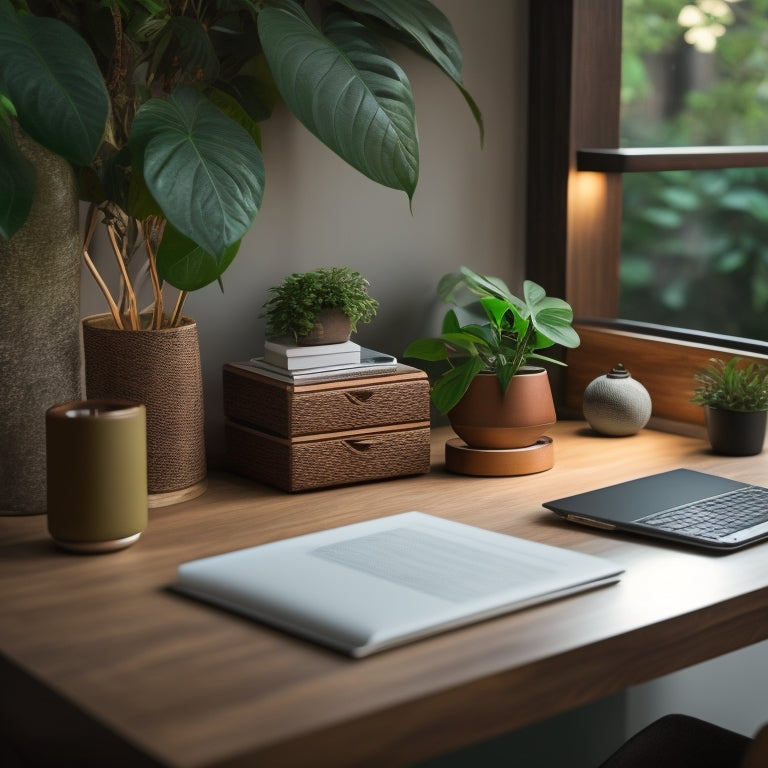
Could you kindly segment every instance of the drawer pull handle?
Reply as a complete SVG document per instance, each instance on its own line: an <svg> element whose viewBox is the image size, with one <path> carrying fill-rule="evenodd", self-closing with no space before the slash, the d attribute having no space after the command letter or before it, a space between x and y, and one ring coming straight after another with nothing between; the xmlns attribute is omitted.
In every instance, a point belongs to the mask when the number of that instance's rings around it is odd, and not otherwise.
<svg viewBox="0 0 768 768"><path fill-rule="evenodd" d="M364 440L347 440L343 441L344 445L353 450L359 452L364 452L368 450L374 446L375 442L374 440Z"/></svg>
<svg viewBox="0 0 768 768"><path fill-rule="evenodd" d="M362 404L366 402L371 398L372 398L374 393L371 391L365 391L361 392L346 392L345 394L347 398L351 403L356 404Z"/></svg>

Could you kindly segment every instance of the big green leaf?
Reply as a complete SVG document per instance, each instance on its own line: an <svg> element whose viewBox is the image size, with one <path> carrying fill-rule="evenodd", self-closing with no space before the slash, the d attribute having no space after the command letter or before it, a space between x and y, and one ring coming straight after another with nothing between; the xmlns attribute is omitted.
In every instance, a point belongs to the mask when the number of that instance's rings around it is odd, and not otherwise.
<svg viewBox="0 0 768 768"><path fill-rule="evenodd" d="M258 15L260 38L277 87L288 106L301 122L325 144L351 165L373 180L386 186L405 191L411 199L418 181L418 143L413 96L405 73L390 59L374 34L358 23L339 13L329 14L321 33L298 4L287 2L278 7L265 7Z"/></svg>
<svg viewBox="0 0 768 768"><path fill-rule="evenodd" d="M405 358L416 358L428 361L440 361L448 359L448 351L446 345L442 339L436 338L426 338L416 340L410 343L404 352Z"/></svg>
<svg viewBox="0 0 768 768"><path fill-rule="evenodd" d="M99 68L88 46L69 26L55 19L16 14L7 0L0 0L0 91L8 96L16 109L21 126L37 142L73 163L84 165L90 163L100 148L110 108L108 95Z"/></svg>
<svg viewBox="0 0 768 768"><path fill-rule="evenodd" d="M135 118L129 144L132 153L139 157L148 190L172 225L218 261L222 260L228 247L243 237L257 216L263 195L264 181L264 166L261 152L249 133L219 110L199 92L191 88L176 90L169 99L151 99L140 108Z"/></svg>
<svg viewBox="0 0 768 768"><path fill-rule="evenodd" d="M475 295L480 296L489 296L499 298L521 307L524 303L513 295L504 281L497 277L482 275L463 265L458 272L446 274L439 280L437 292L439 297L447 303L458 303L458 289L465 288Z"/></svg>
<svg viewBox="0 0 768 768"><path fill-rule="evenodd" d="M338 0L339 4L353 11L371 16L384 22L398 32L401 39L429 58L447 74L459 88L477 123L482 137L484 132L481 112L463 84L462 68L463 64L460 46L454 31L447 17L428 0Z"/></svg>
<svg viewBox="0 0 768 768"><path fill-rule="evenodd" d="M431 394L431 401L441 413L448 413L461 399L466 392L475 376L485 368L483 361L478 357L470 357L461 365L450 370L433 383Z"/></svg>
<svg viewBox="0 0 768 768"><path fill-rule="evenodd" d="M530 311L531 320L537 332L553 343L572 348L578 347L580 342L577 332L570 326L574 316L571 307L564 301L558 298L545 296L544 289L531 281L524 281L524 294L526 303ZM540 348L551 345L537 340L536 347Z"/></svg>
<svg viewBox="0 0 768 768"><path fill-rule="evenodd" d="M12 137L8 125L0 125L0 236L9 240L24 223L31 209L35 186L35 172L33 167L20 151Z"/></svg>
<svg viewBox="0 0 768 768"><path fill-rule="evenodd" d="M191 291L197 290L218 279L229 266L239 250L240 240L233 244L226 249L221 259L215 259L198 245L177 231L171 225L167 225L156 257L156 263L160 278L180 290Z"/></svg>
<svg viewBox="0 0 768 768"><path fill-rule="evenodd" d="M488 317L496 327L501 327L508 312L512 312L517 316L515 311L516 307L508 300L492 296L482 298L481 303Z"/></svg>

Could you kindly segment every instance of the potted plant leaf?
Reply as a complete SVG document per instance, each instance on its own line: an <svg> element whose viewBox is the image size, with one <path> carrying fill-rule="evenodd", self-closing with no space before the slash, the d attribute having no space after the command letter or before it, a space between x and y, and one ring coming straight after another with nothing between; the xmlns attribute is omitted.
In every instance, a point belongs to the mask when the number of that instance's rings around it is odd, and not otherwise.
<svg viewBox="0 0 768 768"><path fill-rule="evenodd" d="M286 277L282 283L269 289L271 296L264 305L268 335L292 338L297 344L311 345L336 343L348 340L360 322L368 323L375 316L379 302L368 294L369 281L348 266L317 269L307 273L295 273Z"/></svg>
<svg viewBox="0 0 768 768"><path fill-rule="evenodd" d="M708 437L715 453L736 456L754 455L762 452L766 428L766 415L768 411L768 367L754 361L748 362L738 357L732 357L727 360L712 358L708 366L693 375L697 384L691 402L704 406Z"/></svg>
<svg viewBox="0 0 768 768"><path fill-rule="evenodd" d="M405 357L441 363L444 371L432 382L431 401L441 413L447 414L454 430L470 447L482 449L514 449L532 445L556 419L547 372L539 363L564 364L559 361L538 352L556 344L569 348L578 346L579 338L572 326L573 312L564 300L546 296L544 289L532 281L524 281L522 299L514 296L502 279L477 274L465 266L459 272L446 275L439 281L438 294L441 299L454 305L445 314L440 337L418 339L407 346ZM475 302L458 304L459 291L471 294Z"/></svg>
<svg viewBox="0 0 768 768"><path fill-rule="evenodd" d="M85 226L87 251L98 221L105 223L117 259L123 264L138 252L147 260L154 288L165 281L186 293L218 279L235 256L241 239L256 219L262 200L265 176L258 123L269 116L278 97L323 143L374 181L405 192L411 199L418 180L418 146L414 101L408 79L384 45L394 39L418 50L457 84L481 126L480 113L462 84L460 48L447 18L427 0L393 0L385 4L356 0L317 4L318 18L310 17L303 4L292 0L195 4L139 0L104 5L96 0L0 0L0 115L7 124L12 118L35 140L70 161L77 170L81 198L93 204ZM0 144L9 178L0 207L0 235L9 239L25 219L35 182L10 132L0 131ZM125 297L116 308L109 304L117 322L137 326L131 280L122 268ZM167 319L155 306L154 327L180 318L178 307Z"/></svg>
<svg viewBox="0 0 768 768"><path fill-rule="evenodd" d="M407 76L388 51L390 40L414 49L444 72L459 88L482 130L481 115L462 83L460 47L448 19L427 0L317 2L308 8L296 0L235 0L225 3L180 3L169 0L128 0L107 4L96 0L0 0L0 251L24 225L40 182L20 147L20 133L67 161L75 175L79 198L89 204L84 223L83 256L105 296L114 331L155 332L193 323L182 314L187 293L221 279L261 208L265 179L259 123L268 118L280 97L297 118L329 148L374 181L413 196L418 179L419 158L414 99ZM91 257L95 234L102 229L117 263L121 285L110 288ZM148 431L168 431L154 423L163 410L148 406ZM141 284L149 285L150 300L140 299ZM174 302L163 300L166 288L173 288ZM174 454L178 441L161 450ZM126 397L128 392L115 391L103 395ZM115 353L111 359L127 359L126 354Z"/></svg>

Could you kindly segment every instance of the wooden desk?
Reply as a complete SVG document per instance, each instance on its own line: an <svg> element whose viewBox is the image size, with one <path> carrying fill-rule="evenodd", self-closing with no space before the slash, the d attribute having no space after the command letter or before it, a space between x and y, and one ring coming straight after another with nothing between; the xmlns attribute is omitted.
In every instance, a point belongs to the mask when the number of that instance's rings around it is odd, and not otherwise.
<svg viewBox="0 0 768 768"><path fill-rule="evenodd" d="M563 422L554 427L555 468L542 474L516 478L470 478L447 474L442 467L445 428L434 432L433 470L429 475L291 496L228 474L212 475L208 492L197 500L151 512L149 527L138 544L118 554L76 557L57 551L47 537L44 517L0 519L0 719L14 738L45 745L49 756L80 750L78 759L64 758L63 765L104 765L104 751L110 751L109 765L231 766L400 766L514 729L670 672L768 638L768 565L766 544L721 557L566 525L540 506L543 500L677 466L703 469L747 481L766 481L766 455L734 460L710 455L705 440L646 430L631 438L599 438L578 422ZM357 661L165 591L179 562L328 527L414 509L503 532L613 558L628 569L620 584L465 628Z"/></svg>

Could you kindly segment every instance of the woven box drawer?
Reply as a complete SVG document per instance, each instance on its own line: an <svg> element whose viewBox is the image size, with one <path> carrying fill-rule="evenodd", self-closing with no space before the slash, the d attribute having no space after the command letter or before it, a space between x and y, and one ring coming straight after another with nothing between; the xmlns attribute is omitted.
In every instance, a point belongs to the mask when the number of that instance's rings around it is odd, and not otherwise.
<svg viewBox="0 0 768 768"><path fill-rule="evenodd" d="M226 421L227 454L233 469L244 475L286 491L292 492L427 473L430 467L430 435L429 424L401 425L380 428L375 431L360 430L294 439L288 439L268 434L244 425Z"/></svg>
<svg viewBox="0 0 768 768"><path fill-rule="evenodd" d="M228 419L286 438L424 421L429 421L429 384L426 374L418 369L400 365L390 374L309 384L294 385L260 375L251 369L234 364L226 364L223 370L224 411Z"/></svg>

